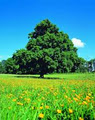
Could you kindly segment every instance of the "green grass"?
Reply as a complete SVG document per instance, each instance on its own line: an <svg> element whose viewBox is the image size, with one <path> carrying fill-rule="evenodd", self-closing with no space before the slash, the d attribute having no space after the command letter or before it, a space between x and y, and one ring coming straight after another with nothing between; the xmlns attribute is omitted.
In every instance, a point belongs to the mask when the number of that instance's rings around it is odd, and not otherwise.
<svg viewBox="0 0 95 120"><path fill-rule="evenodd" d="M48 120L94 120L95 118L95 74L93 73L87 73L85 74L55 74L45 75L45 79L41 79L37 77L39 77L39 75L3 75L5 74L0 75L0 120L41 120L39 119Z"/></svg>
<svg viewBox="0 0 95 120"><path fill-rule="evenodd" d="M61 73L57 74L59 73L55 73L53 74L49 74L45 75L44 79L58 79L71 80L95 80L95 73L67 73L63 74L65 73ZM4 78L7 77L8 78L13 77L17 78L15 77L21 78L19 77L24 78L36 78L34 79L39 78L39 75L22 75L8 74L0 74L0 78Z"/></svg>

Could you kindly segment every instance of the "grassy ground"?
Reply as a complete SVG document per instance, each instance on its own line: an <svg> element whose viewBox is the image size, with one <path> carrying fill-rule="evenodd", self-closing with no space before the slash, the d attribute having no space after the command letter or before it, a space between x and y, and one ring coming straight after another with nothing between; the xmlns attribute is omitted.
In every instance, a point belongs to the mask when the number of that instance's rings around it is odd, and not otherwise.
<svg viewBox="0 0 95 120"><path fill-rule="evenodd" d="M57 74L45 75L45 79L40 79L38 75L22 75L24 76L18 75L0 75L0 120L41 120L39 119L48 120L94 120L95 118L95 74L93 73L85 74Z"/></svg>
<svg viewBox="0 0 95 120"><path fill-rule="evenodd" d="M95 80L95 73L73 73L65 74L59 73L61 74L57 74L53 73L55 74L49 74L45 75L44 79L58 79L71 80ZM4 77L11 78L9 77L13 78L11 77L20 78L36 78L34 79L39 78L39 75L17 75L13 74L15 75L11 74L6 74L8 75L4 74L0 74L0 78L6 78Z"/></svg>

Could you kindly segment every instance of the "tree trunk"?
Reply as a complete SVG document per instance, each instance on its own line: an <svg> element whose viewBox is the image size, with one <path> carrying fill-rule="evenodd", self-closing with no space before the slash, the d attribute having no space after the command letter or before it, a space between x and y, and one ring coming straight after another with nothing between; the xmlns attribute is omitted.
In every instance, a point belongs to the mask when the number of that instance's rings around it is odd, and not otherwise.
<svg viewBox="0 0 95 120"><path fill-rule="evenodd" d="M40 74L40 78L44 78L44 74Z"/></svg>

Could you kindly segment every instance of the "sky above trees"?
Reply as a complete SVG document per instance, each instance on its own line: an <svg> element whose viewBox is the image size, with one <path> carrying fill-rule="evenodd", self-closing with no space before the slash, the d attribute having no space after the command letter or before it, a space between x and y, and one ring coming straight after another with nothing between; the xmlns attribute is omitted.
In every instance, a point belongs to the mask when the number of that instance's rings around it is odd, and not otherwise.
<svg viewBox="0 0 95 120"><path fill-rule="evenodd" d="M95 47L94 49L95 43L95 35L94 37L95 29L95 1L93 0L78 0L80 1L72 0L74 1L68 0L57 0L59 1L51 0L34 0L36 1L30 0L0 0L0 48L0 60L6 59L8 58L17 50L25 47L25 46L28 41L28 33L29 33L34 30L35 25L44 19L48 18L51 22L57 25L60 29L61 30L68 34L70 38L73 42L78 48L78 55L86 59L87 60L93 58L95 58Z"/></svg>

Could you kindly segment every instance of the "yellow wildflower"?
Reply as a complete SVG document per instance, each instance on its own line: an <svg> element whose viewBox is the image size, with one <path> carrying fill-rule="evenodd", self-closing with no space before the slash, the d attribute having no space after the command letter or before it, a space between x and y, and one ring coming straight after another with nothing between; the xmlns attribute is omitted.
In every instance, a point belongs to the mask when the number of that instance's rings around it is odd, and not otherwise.
<svg viewBox="0 0 95 120"><path fill-rule="evenodd" d="M91 93L88 93L88 96L91 96Z"/></svg>
<svg viewBox="0 0 95 120"><path fill-rule="evenodd" d="M60 114L61 112L62 111L58 109L57 112L58 113Z"/></svg>
<svg viewBox="0 0 95 120"><path fill-rule="evenodd" d="M85 100L87 101L91 98L89 96L86 96Z"/></svg>
<svg viewBox="0 0 95 120"><path fill-rule="evenodd" d="M84 105L87 105L87 102L85 101L84 100L82 104Z"/></svg>
<svg viewBox="0 0 95 120"><path fill-rule="evenodd" d="M75 92L75 90L72 90L72 92Z"/></svg>
<svg viewBox="0 0 95 120"><path fill-rule="evenodd" d="M78 99L76 98L73 98L77 103Z"/></svg>
<svg viewBox="0 0 95 120"><path fill-rule="evenodd" d="M39 116L39 118L42 118L40 119L44 118L44 114L40 113Z"/></svg>
<svg viewBox="0 0 95 120"><path fill-rule="evenodd" d="M15 99L11 100L14 102L17 100Z"/></svg>
<svg viewBox="0 0 95 120"><path fill-rule="evenodd" d="M80 99L80 95L75 94L75 96L79 99Z"/></svg>
<svg viewBox="0 0 95 120"><path fill-rule="evenodd" d="M43 106L41 106L40 109L43 109Z"/></svg>
<svg viewBox="0 0 95 120"><path fill-rule="evenodd" d="M17 105L19 105L23 106L23 103L19 102L17 102Z"/></svg>
<svg viewBox="0 0 95 120"><path fill-rule="evenodd" d="M83 118L79 117L79 120L85 120Z"/></svg>
<svg viewBox="0 0 95 120"><path fill-rule="evenodd" d="M22 96L18 97L22 99L23 97Z"/></svg>
<svg viewBox="0 0 95 120"><path fill-rule="evenodd" d="M48 109L49 109L49 106L46 105L45 108Z"/></svg>
<svg viewBox="0 0 95 120"><path fill-rule="evenodd" d="M68 96L66 95L63 97L68 98Z"/></svg>
<svg viewBox="0 0 95 120"><path fill-rule="evenodd" d="M30 103L31 99L29 98L25 98L24 100L28 103Z"/></svg>
<svg viewBox="0 0 95 120"><path fill-rule="evenodd" d="M73 110L69 108L69 113L72 114L73 112Z"/></svg>

